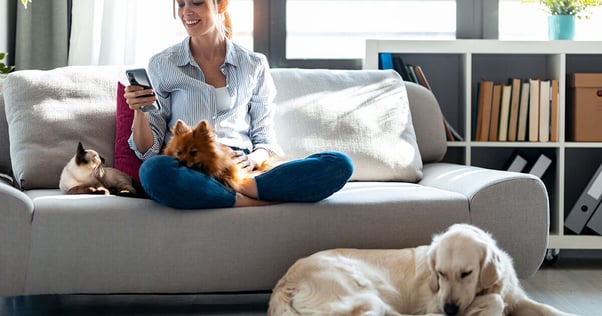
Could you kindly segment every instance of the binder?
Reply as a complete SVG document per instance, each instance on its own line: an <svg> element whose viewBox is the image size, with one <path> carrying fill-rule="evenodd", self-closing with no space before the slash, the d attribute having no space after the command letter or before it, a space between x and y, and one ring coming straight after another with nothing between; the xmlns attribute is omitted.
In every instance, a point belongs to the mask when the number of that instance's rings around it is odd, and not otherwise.
<svg viewBox="0 0 602 316"><path fill-rule="evenodd" d="M519 154L516 154L507 168L507 171L516 172L522 172L526 166L527 164L527 160Z"/></svg>
<svg viewBox="0 0 602 316"><path fill-rule="evenodd" d="M583 229L594 213L602 198L602 163L579 198L571 210L565 221L565 227L578 234L582 232Z"/></svg>
<svg viewBox="0 0 602 316"><path fill-rule="evenodd" d="M589 221L587 225L587 227L591 229L597 233L597 234L602 235L602 203L600 203L592 216Z"/></svg>
<svg viewBox="0 0 602 316"><path fill-rule="evenodd" d="M531 174L535 175L541 179L553 161L545 155L541 154L528 173Z"/></svg>

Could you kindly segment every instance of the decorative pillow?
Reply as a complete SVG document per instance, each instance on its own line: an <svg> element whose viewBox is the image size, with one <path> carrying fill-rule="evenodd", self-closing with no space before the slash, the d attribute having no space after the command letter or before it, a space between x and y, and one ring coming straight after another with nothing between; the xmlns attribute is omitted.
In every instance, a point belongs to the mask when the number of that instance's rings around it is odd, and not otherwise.
<svg viewBox="0 0 602 316"><path fill-rule="evenodd" d="M350 180L365 181L399 181L416 182L422 178L422 162L412 122L406 88L400 77L394 71L282 69L273 69L272 73L278 93L275 102L277 106L275 124L278 141L288 158L300 158L316 152L325 151L340 151L346 153L352 158L355 169Z"/></svg>
<svg viewBox="0 0 602 316"><path fill-rule="evenodd" d="M129 107L124 97L124 92L125 86L120 82L118 82L116 101L116 122L114 156L114 166L115 168L124 172L139 181L139 175L138 171L142 162L129 147L128 140L131 134L131 129L134 113Z"/></svg>
<svg viewBox="0 0 602 316"><path fill-rule="evenodd" d="M79 141L87 148L95 149L105 157L107 165L112 166L115 135L115 84L123 75L123 70L116 67L69 66L46 71L36 70L27 70L11 73L4 83L4 92L6 116L8 125L11 158L13 173L18 185L23 189L44 188L58 188L60 174L63 168L74 155Z"/></svg>

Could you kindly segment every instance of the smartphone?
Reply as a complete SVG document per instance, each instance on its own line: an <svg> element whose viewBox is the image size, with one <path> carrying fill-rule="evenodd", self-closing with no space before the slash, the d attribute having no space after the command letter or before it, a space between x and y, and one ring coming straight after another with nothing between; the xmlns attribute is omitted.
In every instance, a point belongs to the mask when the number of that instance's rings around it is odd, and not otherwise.
<svg viewBox="0 0 602 316"><path fill-rule="evenodd" d="M139 68L137 69L129 69L125 71L128 80L131 85L137 85L142 87L146 89L153 89L152 85L150 80L145 69L143 68ZM160 105L158 101L152 103L141 107L140 110L144 112L155 111L160 110ZM140 97L145 97L149 95L140 96Z"/></svg>

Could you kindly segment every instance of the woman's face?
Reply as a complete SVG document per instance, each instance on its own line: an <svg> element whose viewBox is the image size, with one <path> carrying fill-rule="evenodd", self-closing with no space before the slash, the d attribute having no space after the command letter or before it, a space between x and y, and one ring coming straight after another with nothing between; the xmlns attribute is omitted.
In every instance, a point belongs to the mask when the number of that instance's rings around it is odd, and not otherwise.
<svg viewBox="0 0 602 316"><path fill-rule="evenodd" d="M216 9L212 0L177 0L178 10L178 14L187 32L191 36L201 36L213 32L217 32L216 21L217 14Z"/></svg>

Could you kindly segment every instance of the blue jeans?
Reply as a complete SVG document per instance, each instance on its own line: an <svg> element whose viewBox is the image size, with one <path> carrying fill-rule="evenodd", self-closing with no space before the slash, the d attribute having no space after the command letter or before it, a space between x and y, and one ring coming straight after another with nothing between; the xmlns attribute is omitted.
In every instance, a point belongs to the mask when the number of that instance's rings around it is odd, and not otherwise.
<svg viewBox="0 0 602 316"><path fill-rule="evenodd" d="M326 198L341 189L353 174L353 165L351 159L345 154L337 152L324 152L311 155L306 158L287 162L255 177L258 194L258 199L266 201L283 202L315 202ZM191 209L223 208L235 206L236 192L209 176L200 171L181 166L175 158L169 156L159 155L148 159L141 166L139 172L141 183L147 195L157 202L174 208Z"/></svg>

